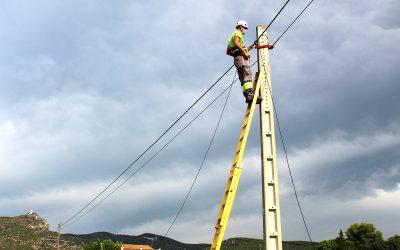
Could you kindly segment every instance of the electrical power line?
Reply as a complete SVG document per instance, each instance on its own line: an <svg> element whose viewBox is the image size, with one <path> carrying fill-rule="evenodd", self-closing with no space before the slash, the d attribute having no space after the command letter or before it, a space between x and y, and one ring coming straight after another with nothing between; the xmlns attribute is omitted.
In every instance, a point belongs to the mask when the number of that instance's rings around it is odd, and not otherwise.
<svg viewBox="0 0 400 250"><path fill-rule="evenodd" d="M208 146L196 175L182 203L178 211L171 224L164 235L164 237L166 237L170 231L183 209L183 208L187 201L194 186L203 167L208 155L210 149L214 141L217 131L222 120L223 115L225 111L227 103L229 99L232 88L232 86L235 81L236 74L235 72L233 79L232 78L232 83L229 88L225 102L222 109L217 123L212 136L208 145Z"/></svg>
<svg viewBox="0 0 400 250"><path fill-rule="evenodd" d="M312 3L315 0L311 0L305 7L298 15L291 23L284 31L276 40L273 44L273 47L281 38L291 27L298 19L305 11Z"/></svg>
<svg viewBox="0 0 400 250"><path fill-rule="evenodd" d="M175 121L171 124L169 128L166 130L151 144L119 175L98 194L91 200L73 215L66 220L66 221L61 224L61 227L65 225L67 223L72 220L77 216L89 206L97 199L107 190L122 176L136 163L139 159L155 145L165 134L169 132L176 123L192 109L216 84L235 66L231 65L203 94ZM269 28L272 24L280 14L289 2L291 0L287 0L268 25ZM259 38L253 43L255 44L258 40Z"/></svg>
<svg viewBox="0 0 400 250"><path fill-rule="evenodd" d="M172 142L196 120L218 99L229 89L233 86L233 84L239 79L236 79L207 105L204 109L189 122L173 137L162 147L155 153L144 163L125 179L120 185L115 188L106 196L101 200L98 202L88 210L71 222L67 225L71 225L79 220L90 212L103 202L113 194L120 188L131 178L135 175L142 169L154 158L162 151ZM67 224L67 223L64 223L64 225Z"/></svg>
<svg viewBox="0 0 400 250"><path fill-rule="evenodd" d="M104 193L107 190L133 166L138 160L156 144L163 137L192 109L217 83L232 69L234 65L232 65L200 96L197 100L186 109L186 111L181 114L160 136L152 143L123 171L98 194L78 211L73 215L66 220L65 222L61 223L61 227L72 220L77 216Z"/></svg>
<svg viewBox="0 0 400 250"><path fill-rule="evenodd" d="M65 222L61 223L61 227L65 225L74 219L95 201L129 170L129 169L163 137L197 104L235 65L231 65L203 94L184 112L180 116L152 143L119 175L111 182L98 194L78 211L73 215L66 220ZM310 5L314 0L311 0L308 4L293 21L278 38L273 45L275 45L280 39L304 12ZM268 29L276 19L280 14L289 2L291 0L287 0L267 26ZM107 198L118 189L123 185L120 185L102 200L88 211L93 210L99 204ZM260 38L265 32L267 29L265 29L263 33L258 37L254 44L256 44ZM87 211L83 216L79 217L79 219L88 213ZM131 176L122 183L124 184ZM134 174L138 172L136 170ZM74 222L78 220L74 220Z"/></svg>
<svg viewBox="0 0 400 250"><path fill-rule="evenodd" d="M302 218L302 221L309 239L310 243L312 243L314 248L316 248L315 247L312 240L311 234L310 232L307 224L305 218L300 201L298 195L290 165L287 152L282 130L281 127L278 113L274 99L272 95L272 91L271 84L268 79L268 77L266 77L266 84L268 87L269 91L271 94L272 105L274 109L275 117L277 124L280 137L284 153L289 174L291 181L292 186L295 196L300 214ZM267 72L267 70L265 67L265 62L263 58L262 60L262 65L265 72ZM268 69L270 68L270 64L268 64Z"/></svg>
<svg viewBox="0 0 400 250"><path fill-rule="evenodd" d="M264 34L268 29L274 22L276 19L281 13L286 6L289 2L291 0L287 0L277 13L276 13L274 17L267 26L266 28L254 42L253 45L256 45L257 44L259 40Z"/></svg>
<svg viewBox="0 0 400 250"><path fill-rule="evenodd" d="M201 112L188 123L172 138L161 148L155 153L144 163L130 175L118 186L113 190L106 196L89 209L80 216L70 222L68 223L70 224L65 223L65 225L71 225L78 221L92 211L98 206L102 203L113 194L120 188L131 178L135 175L143 168L154 158L172 142L185 130L200 116L218 99L229 89L233 86L233 84L239 79L234 79L232 83L226 88L207 105ZM257 63L257 59L251 66L252 67Z"/></svg>

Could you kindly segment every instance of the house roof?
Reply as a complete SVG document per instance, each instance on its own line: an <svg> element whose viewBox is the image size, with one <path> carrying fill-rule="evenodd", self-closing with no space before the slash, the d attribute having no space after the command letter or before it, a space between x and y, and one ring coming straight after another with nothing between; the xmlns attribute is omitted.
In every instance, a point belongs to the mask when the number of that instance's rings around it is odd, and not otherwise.
<svg viewBox="0 0 400 250"><path fill-rule="evenodd" d="M153 248L148 245L144 245L128 244L122 244L121 250L153 250Z"/></svg>

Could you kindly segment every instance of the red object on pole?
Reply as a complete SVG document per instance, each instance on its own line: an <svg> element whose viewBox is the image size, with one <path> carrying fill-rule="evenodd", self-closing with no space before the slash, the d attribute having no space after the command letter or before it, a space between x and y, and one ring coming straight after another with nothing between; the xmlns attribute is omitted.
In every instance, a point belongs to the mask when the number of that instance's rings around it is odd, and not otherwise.
<svg viewBox="0 0 400 250"><path fill-rule="evenodd" d="M257 50L258 49L265 49L263 48L273 49L273 46L269 44L265 45L257 45L255 46Z"/></svg>

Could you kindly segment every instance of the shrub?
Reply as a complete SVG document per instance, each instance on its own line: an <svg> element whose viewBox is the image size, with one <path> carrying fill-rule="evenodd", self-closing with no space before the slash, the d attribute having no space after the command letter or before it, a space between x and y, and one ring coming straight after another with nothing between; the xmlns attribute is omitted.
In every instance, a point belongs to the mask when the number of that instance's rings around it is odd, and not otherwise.
<svg viewBox="0 0 400 250"><path fill-rule="evenodd" d="M83 250L120 250L121 248L121 243L119 242L115 242L109 239L108 240L104 240L96 239L98 240L93 240L86 244L83 244L82 249Z"/></svg>

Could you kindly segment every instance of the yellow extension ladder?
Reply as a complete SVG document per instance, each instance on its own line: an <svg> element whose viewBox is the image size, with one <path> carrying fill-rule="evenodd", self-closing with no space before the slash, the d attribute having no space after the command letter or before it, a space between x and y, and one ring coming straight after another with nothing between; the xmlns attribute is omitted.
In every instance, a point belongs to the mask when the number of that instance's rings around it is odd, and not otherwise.
<svg viewBox="0 0 400 250"><path fill-rule="evenodd" d="M281 231L280 208L278 180L278 172L276 158L276 153L274 121L274 111L271 88L271 76L269 66L269 52L266 46L268 42L266 27L259 25L257 28L257 38L260 46L257 53L258 59L258 74L255 81L255 89L253 101L247 107L236 149L222 200L215 227L215 232L211 248L213 250L220 250L234 201L242 170L242 162L245 149L251 125L257 104L257 100L259 96L263 99L260 104L260 110L261 160L263 222L263 238L262 249L267 250L282 250L282 236Z"/></svg>
<svg viewBox="0 0 400 250"><path fill-rule="evenodd" d="M217 219L215 227L216 231L213 240L212 244L211 249L220 249L227 225L235 197L241 174L242 170L242 165L241 167L244 152L249 133L255 110L260 91L260 86L261 84L259 80L257 80L255 86L254 97L252 103L248 105L246 111L237 145L225 190L223 198L221 202L220 208Z"/></svg>

